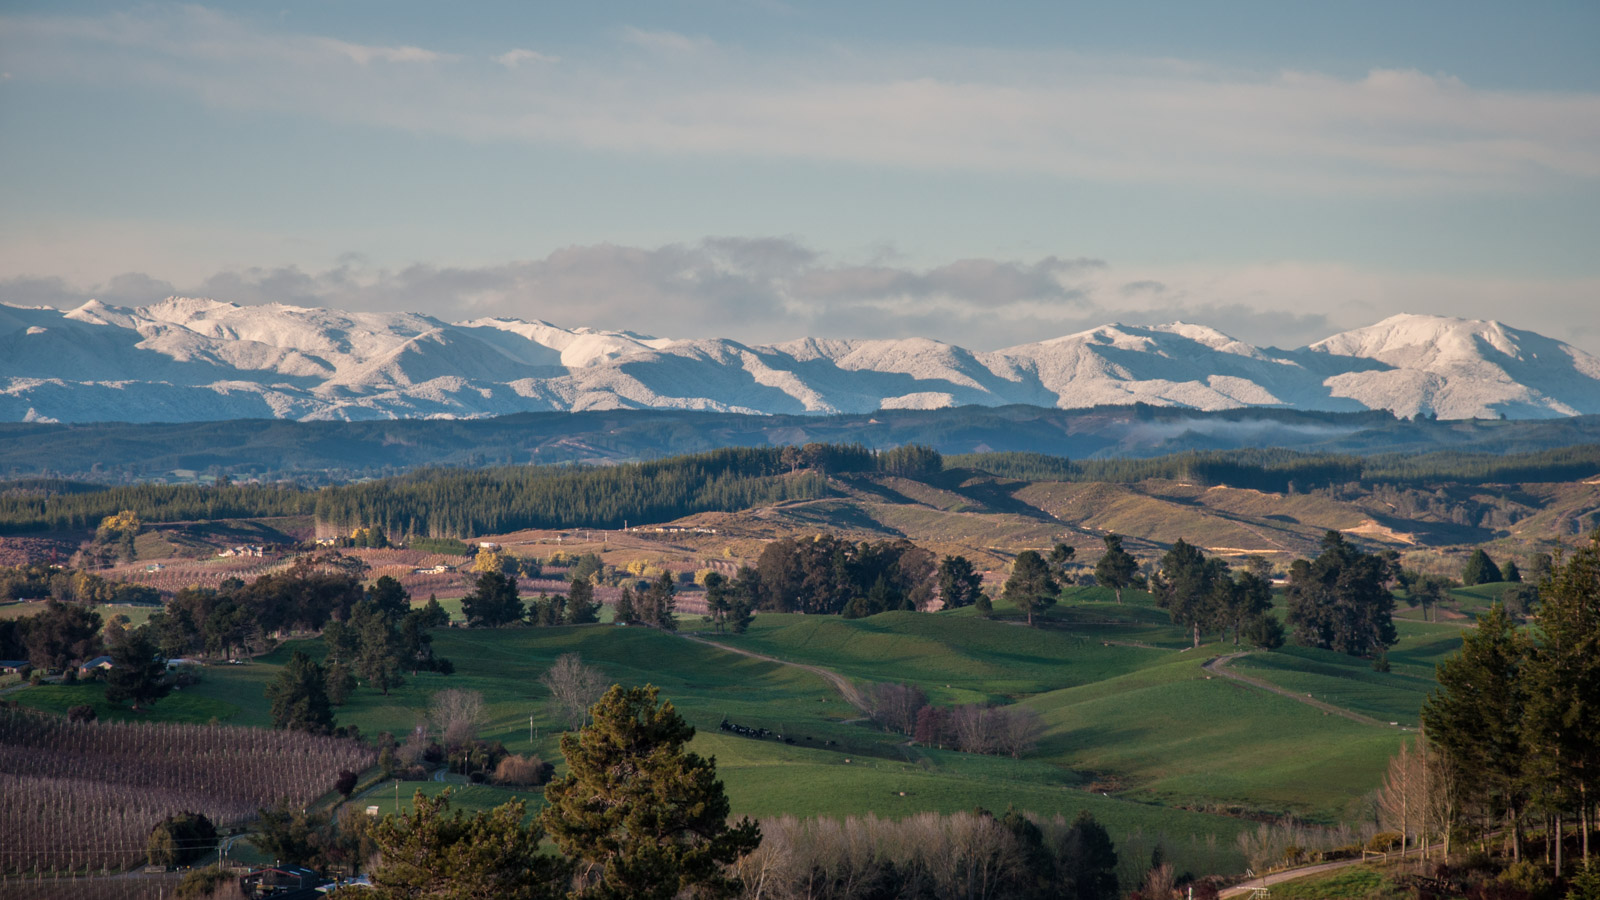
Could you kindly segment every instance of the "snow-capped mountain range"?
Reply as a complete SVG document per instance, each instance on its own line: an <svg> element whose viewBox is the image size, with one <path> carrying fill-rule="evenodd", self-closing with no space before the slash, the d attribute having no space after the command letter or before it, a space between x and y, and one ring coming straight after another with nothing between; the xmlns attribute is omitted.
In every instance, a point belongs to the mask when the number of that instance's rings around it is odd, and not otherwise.
<svg viewBox="0 0 1600 900"><path fill-rule="evenodd" d="M1252 346L1206 326L1180 323L1155 326L1111 325L991 352L977 352L929 339L863 340L804 339L760 347L723 339L671 339L492 317L453 324L418 313L359 313L278 305L244 306L204 299L173 298L151 306L125 309L91 301L73 311L0 305L0 420L119 421L141 422L265 418L309 420L487 416L526 411L660 408L759 413L853 413L895 408L1022 404L1069 408L1137 402L1209 410L1254 406L1338 411L1383 408L1402 416L1535 418L1600 413L1600 359L1559 341L1490 321L1403 314L1290 351Z"/></svg>

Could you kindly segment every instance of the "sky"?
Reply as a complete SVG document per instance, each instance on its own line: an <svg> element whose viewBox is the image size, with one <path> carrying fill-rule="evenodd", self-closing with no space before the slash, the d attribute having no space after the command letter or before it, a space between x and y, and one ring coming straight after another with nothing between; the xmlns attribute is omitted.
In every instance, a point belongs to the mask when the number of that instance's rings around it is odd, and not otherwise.
<svg viewBox="0 0 1600 900"><path fill-rule="evenodd" d="M1431 2L809 3L751 0L615 3L413 3L376 0L198 4L4 1L0 18L0 301L19 305L146 304L174 294L239 302L423 312L456 322L494 315L662 335L774 342L800 337L930 337L986 351L1109 323L1201 322L1257 344L1293 347L1404 312L1496 319L1600 351L1600 3Z"/></svg>

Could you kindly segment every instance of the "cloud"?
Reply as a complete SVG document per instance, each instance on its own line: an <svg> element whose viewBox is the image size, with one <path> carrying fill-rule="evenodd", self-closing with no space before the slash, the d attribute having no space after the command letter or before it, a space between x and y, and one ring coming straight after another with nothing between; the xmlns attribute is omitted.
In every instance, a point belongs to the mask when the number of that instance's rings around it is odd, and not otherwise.
<svg viewBox="0 0 1600 900"><path fill-rule="evenodd" d="M546 54L523 48L517 48L502 54L492 57L493 61L509 69L514 69L525 63L533 63L552 64L560 61L560 57Z"/></svg>
<svg viewBox="0 0 1600 900"><path fill-rule="evenodd" d="M372 267L356 256L315 272L292 266L233 268L179 283L148 275L124 274L98 285L76 286L57 278L16 278L0 283L0 302L73 307L92 297L118 305L143 305L177 293L254 305L275 302L363 311L414 311L454 321L488 317L543 319L560 325L629 330L676 338L725 337L752 343L774 343L806 336L830 338L935 338L976 350L996 349L1077 332L1111 322L1158 324L1181 320L1209 325L1252 344L1297 347L1398 311L1496 318L1600 352L1600 329L1572 321L1571 308L1588 308L1600 293L1597 280L1509 282L1367 273L1325 264L1281 264L1223 269L1167 268L1127 271L1101 260L1048 256L1032 260L964 259L929 267L829 257L792 238L713 237L696 242L650 247L598 244L569 246L535 259L480 266Z"/></svg>
<svg viewBox="0 0 1600 900"><path fill-rule="evenodd" d="M716 46L710 38L689 36L667 30L646 30L628 26L623 29L621 37L624 42L650 51L673 54L691 54L709 50Z"/></svg>
<svg viewBox="0 0 1600 900"><path fill-rule="evenodd" d="M278 112L474 140L501 140L629 153L800 160L935 171L955 170L1169 184L1198 181L1283 193L1428 191L1461 193L1538 188L1600 178L1600 93L1481 90L1450 76L1378 68L1356 79L1301 71L1238 71L1184 61L1094 57L1043 51L998 52L961 47L811 45L762 55L675 32L625 28L617 45L542 71L538 84L493 77L496 68L423 47L367 45L272 29L204 8L156 6L102 16L0 16L9 70L29 82L139 84L231 109ZM493 60L507 69L545 57L517 48Z"/></svg>

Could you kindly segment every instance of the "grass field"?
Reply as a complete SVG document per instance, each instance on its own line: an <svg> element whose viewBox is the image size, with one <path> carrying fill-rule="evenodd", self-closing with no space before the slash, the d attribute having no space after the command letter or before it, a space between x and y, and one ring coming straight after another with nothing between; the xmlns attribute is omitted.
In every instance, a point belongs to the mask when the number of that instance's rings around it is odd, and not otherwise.
<svg viewBox="0 0 1600 900"><path fill-rule="evenodd" d="M436 631L435 649L458 667L454 675L421 674L386 696L362 689L337 715L367 734L403 734L425 719L433 692L447 688L478 690L487 700L481 736L561 764L558 726L537 679L560 653L576 652L619 684L655 684L699 732L693 749L716 758L737 815L853 815L1016 807L1049 816L1089 810L1117 835L1164 835L1226 861L1194 864L1235 866L1234 837L1253 815L1289 813L1322 823L1344 819L1378 782L1385 762L1406 735L1399 729L1365 725L1205 672L1203 662L1233 649L1231 644L1188 649L1189 640L1143 592L1127 591L1122 605L1104 588L1072 588L1038 628L1024 628L1015 610L998 603L995 619L983 620L968 609L935 614L891 613L860 620L762 613L746 635L710 635L696 617L682 617L682 628L711 640L789 662L826 668L862 685L887 681L916 683L937 703L1022 703L1038 712L1046 728L1037 751L1019 760L924 748L872 727L817 673L648 629L607 626ZM1245 673L1378 719L1413 724L1436 662L1459 647L1461 627L1401 621L1390 674L1375 673L1367 661L1296 647L1252 654L1234 663ZM138 714L106 705L99 684L26 688L8 695L29 706L59 712L82 702L94 705L102 717L270 725L263 690L295 649L321 657L320 641L294 641L246 665L207 667L203 681ZM487 808L521 795L537 808L539 793L461 785L456 800L465 809ZM740 737L716 729L723 719L788 735L794 744ZM391 783L360 802L395 804ZM403 807L419 784L400 785ZM429 795L446 785L425 783Z"/></svg>

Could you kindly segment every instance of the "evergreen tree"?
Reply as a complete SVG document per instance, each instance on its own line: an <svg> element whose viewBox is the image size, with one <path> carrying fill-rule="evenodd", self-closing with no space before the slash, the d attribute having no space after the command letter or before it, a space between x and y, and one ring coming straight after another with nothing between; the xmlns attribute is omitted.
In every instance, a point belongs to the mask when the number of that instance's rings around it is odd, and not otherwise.
<svg viewBox="0 0 1600 900"><path fill-rule="evenodd" d="M1063 894L1078 900L1116 900L1120 894L1116 871L1119 860L1107 830L1097 822L1089 812L1082 811L1060 841L1056 854L1060 882L1072 888Z"/></svg>
<svg viewBox="0 0 1600 900"><path fill-rule="evenodd" d="M1032 627L1036 613L1041 614L1056 602L1056 597L1060 589L1043 558L1036 551L1025 550L1018 554L1014 562L1011 575L1004 586L1002 598L1015 605L1026 614L1027 624Z"/></svg>
<svg viewBox="0 0 1600 900"><path fill-rule="evenodd" d="M461 600L463 611L470 627L496 627L520 620L524 613L524 605L518 594L516 578L497 571L490 571L479 574L474 590Z"/></svg>
<svg viewBox="0 0 1600 900"><path fill-rule="evenodd" d="M939 564L937 575L940 596L946 609L953 609L972 605L981 591L982 575L974 571L972 563L963 556L946 555Z"/></svg>
<svg viewBox="0 0 1600 900"><path fill-rule="evenodd" d="M726 578L716 571L706 572L703 584L706 593L707 619L720 634L724 631L732 604L730 596L731 592Z"/></svg>
<svg viewBox="0 0 1600 900"><path fill-rule="evenodd" d="M1162 558L1158 577L1154 589L1157 605L1169 612L1174 623L1192 630L1193 646L1198 647L1200 642L1200 630L1221 616L1222 608L1234 602L1232 581L1228 579L1225 565L1216 558L1206 558L1200 550L1180 538Z"/></svg>
<svg viewBox="0 0 1600 900"><path fill-rule="evenodd" d="M384 616L396 621L410 611L410 596L398 580L386 575L378 578L366 591L366 599L373 602Z"/></svg>
<svg viewBox="0 0 1600 900"><path fill-rule="evenodd" d="M1075 555L1075 548L1070 545L1058 542L1053 548L1047 559L1053 577L1063 586L1071 583L1071 576L1070 572Z"/></svg>
<svg viewBox="0 0 1600 900"><path fill-rule="evenodd" d="M113 667L107 672L105 692L106 700L112 704L130 700L135 710L158 701L172 691L172 685L167 678L165 661L160 656L147 626L123 631L121 637L109 647Z"/></svg>
<svg viewBox="0 0 1600 900"><path fill-rule="evenodd" d="M713 762L684 749L694 732L675 711L670 701L657 705L658 691L655 687L613 688L592 707L593 721L578 732L563 735L561 742L569 773L546 786L547 804L539 820L567 857L591 863L598 868L594 882L576 896L601 900L670 900L685 891L701 896L730 895L739 889L738 881L725 875L723 868L760 845L760 829L746 818L730 828L728 801Z"/></svg>
<svg viewBox="0 0 1600 900"><path fill-rule="evenodd" d="M270 702L274 728L298 730L316 734L330 734L335 726L323 668L298 649L274 681L266 689L266 697Z"/></svg>
<svg viewBox="0 0 1600 900"><path fill-rule="evenodd" d="M590 624L599 621L598 610L594 600L594 585L586 579L574 579L570 584L567 600L566 623L575 625Z"/></svg>
<svg viewBox="0 0 1600 900"><path fill-rule="evenodd" d="M675 599L676 589L672 574L668 572L663 572L646 590L643 605L648 612L646 623L666 631L676 631Z"/></svg>
<svg viewBox="0 0 1600 900"><path fill-rule="evenodd" d="M1257 649L1275 650L1283 646L1287 637L1282 624L1277 617L1268 612L1254 618L1243 626L1242 637Z"/></svg>
<svg viewBox="0 0 1600 900"><path fill-rule="evenodd" d="M1482 548L1477 548L1472 553L1462 571L1462 584L1467 586L1500 582L1504 579L1499 568Z"/></svg>
<svg viewBox="0 0 1600 900"><path fill-rule="evenodd" d="M1436 665L1437 688L1422 705L1421 718L1429 738L1455 769L1457 784L1466 795L1511 818L1518 846L1520 842L1520 814L1525 798L1523 767L1528 757L1523 720L1529 697L1521 677L1530 650L1526 638L1520 635L1498 602L1480 619L1477 628L1464 633L1461 652Z"/></svg>
<svg viewBox="0 0 1600 900"><path fill-rule="evenodd" d="M382 862L371 874L372 888L359 894L377 900L408 900L420 897L459 898L505 898L509 900L556 900L565 896L572 868L568 861L539 852L543 831L538 825L524 826L525 804L519 799L467 817L459 809L449 816L449 790L432 799L417 791L410 812L386 817L372 828L371 834Z"/></svg>
<svg viewBox="0 0 1600 900"><path fill-rule="evenodd" d="M1508 560L1505 565L1501 568L1503 580L1509 583L1522 583L1523 579L1519 568L1514 560Z"/></svg>
<svg viewBox="0 0 1600 900"><path fill-rule="evenodd" d="M1537 636L1524 667L1526 707L1524 734L1530 753L1530 776L1546 806L1564 814L1580 813L1600 795L1600 530L1595 531L1589 543L1565 559L1557 558L1550 578L1541 586Z"/></svg>
<svg viewBox="0 0 1600 900"><path fill-rule="evenodd" d="M355 607L350 627L358 636L357 668L362 678L387 696L392 688L403 684L400 668L402 655L401 638L391 618L373 600L364 600Z"/></svg>
<svg viewBox="0 0 1600 900"><path fill-rule="evenodd" d="M986 593L980 592L974 604L975 611L980 618L988 619L993 617L993 607L991 597Z"/></svg>
<svg viewBox="0 0 1600 900"><path fill-rule="evenodd" d="M1288 617L1298 643L1358 656L1371 655L1397 641L1392 618L1394 597L1385 586L1387 565L1379 556L1365 553L1346 541L1339 531L1327 531L1322 541L1322 551L1314 561L1296 560L1291 567L1288 589Z"/></svg>
<svg viewBox="0 0 1600 900"><path fill-rule="evenodd" d="M1132 556L1123 550L1121 536L1111 533L1104 536L1105 551L1096 565L1095 572L1096 583L1115 590L1117 602L1122 603L1122 590L1134 583L1134 578L1138 570L1138 563Z"/></svg>
<svg viewBox="0 0 1600 900"><path fill-rule="evenodd" d="M735 634L745 634L753 620L754 612L749 602L742 597L736 597L730 603L726 619L728 629Z"/></svg>
<svg viewBox="0 0 1600 900"><path fill-rule="evenodd" d="M614 620L619 623L630 625L637 622L637 614L632 589L624 585L621 591L615 610Z"/></svg>
<svg viewBox="0 0 1600 900"><path fill-rule="evenodd" d="M1224 576L1218 579L1215 585L1212 602L1219 621L1224 627L1232 630L1235 647L1240 643L1242 629L1255 620L1268 614L1272 608L1271 585L1254 571L1239 572L1232 580Z"/></svg>

